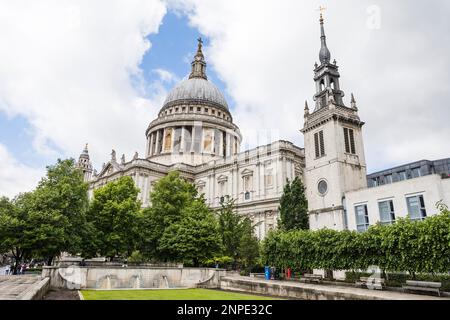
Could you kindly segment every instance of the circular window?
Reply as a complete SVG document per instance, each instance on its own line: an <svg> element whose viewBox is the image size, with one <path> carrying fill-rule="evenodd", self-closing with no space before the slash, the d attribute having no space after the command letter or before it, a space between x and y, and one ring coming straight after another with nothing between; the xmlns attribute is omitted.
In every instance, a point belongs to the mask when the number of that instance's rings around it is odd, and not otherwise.
<svg viewBox="0 0 450 320"><path fill-rule="evenodd" d="M328 190L328 186L326 181L325 180L321 180L318 184L318 190L321 195L325 195L326 194Z"/></svg>

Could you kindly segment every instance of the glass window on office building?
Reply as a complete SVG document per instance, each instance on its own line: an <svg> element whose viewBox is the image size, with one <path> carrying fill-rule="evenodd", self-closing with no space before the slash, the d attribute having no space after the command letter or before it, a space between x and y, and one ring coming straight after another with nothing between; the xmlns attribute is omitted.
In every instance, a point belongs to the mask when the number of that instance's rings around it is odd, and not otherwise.
<svg viewBox="0 0 450 320"><path fill-rule="evenodd" d="M385 178L385 184L389 184L393 183L393 179L392 174L388 174L390 175L386 175Z"/></svg>
<svg viewBox="0 0 450 320"><path fill-rule="evenodd" d="M392 200L387 200L389 201L383 201L378 203L380 216L380 220L383 225L391 224L395 222L395 214L394 205Z"/></svg>
<svg viewBox="0 0 450 320"><path fill-rule="evenodd" d="M368 230L369 226L369 219L367 205L360 205L355 207L356 219L357 231L360 232L364 232Z"/></svg>
<svg viewBox="0 0 450 320"><path fill-rule="evenodd" d="M414 221L417 221L425 219L427 215L423 195L417 195L419 196L409 197L407 198L407 202L408 212L410 219Z"/></svg>
<svg viewBox="0 0 450 320"><path fill-rule="evenodd" d="M421 176L420 168L414 168L412 169L411 170L411 174L412 178L417 178Z"/></svg>
<svg viewBox="0 0 450 320"><path fill-rule="evenodd" d="M407 180L407 178L406 171L400 171L402 172L398 172L398 180L401 181Z"/></svg>

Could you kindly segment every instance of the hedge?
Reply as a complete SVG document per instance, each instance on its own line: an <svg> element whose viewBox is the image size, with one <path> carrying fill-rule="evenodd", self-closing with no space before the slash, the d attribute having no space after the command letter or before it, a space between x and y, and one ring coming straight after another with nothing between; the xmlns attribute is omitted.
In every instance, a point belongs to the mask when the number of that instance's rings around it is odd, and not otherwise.
<svg viewBox="0 0 450 320"><path fill-rule="evenodd" d="M423 221L411 221L407 219L400 219L392 225L377 225L370 227L367 232L361 233L354 231L337 231L325 229L317 231L299 230L287 232L281 231L272 231L262 243L262 260L265 264L282 268L308 269L349 270L365 270L372 266L376 266L385 271L395 272L426 273L445 273L450 271L450 213L447 209L440 214L428 218Z"/></svg>

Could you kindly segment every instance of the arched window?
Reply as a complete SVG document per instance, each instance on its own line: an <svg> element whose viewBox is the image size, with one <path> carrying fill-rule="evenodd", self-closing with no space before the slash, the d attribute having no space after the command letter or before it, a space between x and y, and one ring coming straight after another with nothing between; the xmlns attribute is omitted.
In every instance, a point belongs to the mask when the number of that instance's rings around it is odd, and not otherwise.
<svg viewBox="0 0 450 320"><path fill-rule="evenodd" d="M335 82L334 79L331 79L330 85L333 90L336 90Z"/></svg>
<svg viewBox="0 0 450 320"><path fill-rule="evenodd" d="M325 90L325 84L324 80L321 80L320 85L320 90L321 92Z"/></svg>

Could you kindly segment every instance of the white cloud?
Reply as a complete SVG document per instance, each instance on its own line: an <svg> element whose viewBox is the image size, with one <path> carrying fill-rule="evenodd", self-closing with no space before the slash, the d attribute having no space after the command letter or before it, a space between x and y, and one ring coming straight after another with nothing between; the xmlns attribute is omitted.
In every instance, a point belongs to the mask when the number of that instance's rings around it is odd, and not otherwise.
<svg viewBox="0 0 450 320"><path fill-rule="evenodd" d="M35 133L33 144L37 151L54 156L72 156L80 154L85 142L89 142L93 159L98 162L107 160L112 148L116 148L117 152L132 155L136 149L142 153L145 143L144 133L148 124L155 116L165 91L158 88L151 88L145 83L139 66L144 55L152 46L145 36L157 32L167 10L162 0L73 0L8 1L0 1L0 39L2 43L0 53L0 110L12 116L21 115L29 121ZM62 155L55 148L62 150Z"/></svg>
<svg viewBox="0 0 450 320"><path fill-rule="evenodd" d="M349 102L350 92L355 92L362 120L368 123L364 128L366 156L370 171L424 158L433 159L449 156L448 149L450 110L447 105L450 98L450 84L449 37L450 21L447 17L450 7L449 1L440 0L430 3L378 0L310 1L284 0L249 0L243 1L171 0L171 6L188 15L191 23L210 39L210 46L206 50L207 59L227 86L228 93L236 100L236 108L233 112L235 121L240 127L250 146L261 142L254 139L256 131L271 129L281 138L291 140L302 146L303 138L299 130L303 125L303 106L306 98L312 106L312 97L315 89L313 81L313 65L318 59L320 36L317 7L324 3L328 8L325 26L332 57L337 59L341 73L341 86L347 95L345 99Z"/></svg>
<svg viewBox="0 0 450 320"><path fill-rule="evenodd" d="M157 74L160 80L163 82L170 83L168 84L179 82L180 80L175 74L167 70L166 70L159 68L158 69L154 69L153 72Z"/></svg>
<svg viewBox="0 0 450 320"><path fill-rule="evenodd" d="M0 197L5 196L12 198L22 192L27 192L33 190L36 186L41 177L45 175L45 169L35 169L19 163L8 151L4 145L0 144Z"/></svg>

